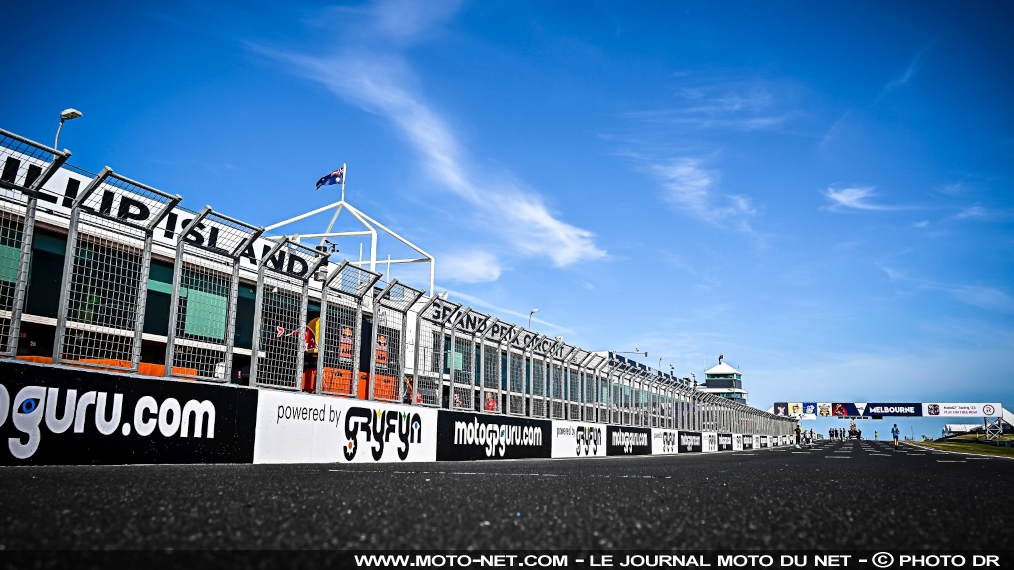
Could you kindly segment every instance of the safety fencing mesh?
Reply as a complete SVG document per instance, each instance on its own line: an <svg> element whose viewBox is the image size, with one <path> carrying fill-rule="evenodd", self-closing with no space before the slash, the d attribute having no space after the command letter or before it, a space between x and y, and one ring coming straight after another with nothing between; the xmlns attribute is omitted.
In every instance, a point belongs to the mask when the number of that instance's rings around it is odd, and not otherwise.
<svg viewBox="0 0 1014 570"><path fill-rule="evenodd" d="M546 400L547 393L546 376L547 366L544 354L533 352L531 358L531 417L546 418L548 412Z"/></svg>
<svg viewBox="0 0 1014 570"><path fill-rule="evenodd" d="M508 382L508 413L512 415L521 416L527 415L526 404L526 362L524 350L518 346L514 341L508 344L509 375ZM521 336L519 331L515 336Z"/></svg>
<svg viewBox="0 0 1014 570"><path fill-rule="evenodd" d="M55 345L54 361L89 366L137 371L140 360L141 341L154 225L178 202L178 198L118 175L107 168L103 170L75 200L71 215Z"/></svg>
<svg viewBox="0 0 1014 570"><path fill-rule="evenodd" d="M407 328L407 314L424 292L393 280L375 297L373 321L373 344L370 393L372 399L391 402L402 402L404 396L409 395L411 390L406 383L404 365Z"/></svg>
<svg viewBox="0 0 1014 570"><path fill-rule="evenodd" d="M178 239L171 296L165 372L167 376L216 381L228 381L231 375L235 333L235 319L241 254L264 231L206 208L192 218L182 229L183 235Z"/></svg>
<svg viewBox="0 0 1014 570"><path fill-rule="evenodd" d="M258 265L258 279L255 305L253 349L251 360L251 381L254 385L293 390L301 389L303 370L308 289L308 279L325 259L324 254L283 238L277 245L265 254Z"/></svg>
<svg viewBox="0 0 1014 570"><path fill-rule="evenodd" d="M506 335L510 332L512 327L506 326L495 318L488 320L480 335L481 361L482 366L480 375L482 390L482 411L489 413L501 413L504 402L503 393L505 373L502 369L503 356L502 349Z"/></svg>
<svg viewBox="0 0 1014 570"><path fill-rule="evenodd" d="M550 368L551 374L551 381L550 390L552 406L551 411L553 419L564 419L564 400L565 396L563 370L561 366L556 363L552 363Z"/></svg>
<svg viewBox="0 0 1014 570"><path fill-rule="evenodd" d="M450 321L460 308L460 304L450 302L436 296L418 313L416 323L416 336L414 362L414 379L416 386L418 403L426 406L445 407L443 393L444 379L450 376Z"/></svg>
<svg viewBox="0 0 1014 570"><path fill-rule="evenodd" d="M310 347L309 353L316 350L318 361L312 382L316 390L321 393L354 398L358 393L360 346L363 298L373 287L380 275L344 261L330 273L322 288L320 317L311 329L315 329L315 347Z"/></svg>
<svg viewBox="0 0 1014 570"><path fill-rule="evenodd" d="M35 207L39 195L37 191L69 155L4 130L0 129L0 207L0 356L14 356L17 352L21 316L25 295L34 230Z"/></svg>

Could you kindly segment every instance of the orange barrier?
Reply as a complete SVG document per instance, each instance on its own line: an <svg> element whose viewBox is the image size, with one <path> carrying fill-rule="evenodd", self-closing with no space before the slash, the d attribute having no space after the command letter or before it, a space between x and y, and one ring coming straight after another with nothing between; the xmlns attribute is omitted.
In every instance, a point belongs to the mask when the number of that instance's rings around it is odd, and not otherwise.
<svg viewBox="0 0 1014 570"><path fill-rule="evenodd" d="M129 369L130 365L130 361L107 359L83 359L79 361L68 361L63 363L72 366L76 363L94 364L110 368L113 372L117 368ZM164 376L165 368L164 364L158 364L139 362L138 374L146 376L160 377ZM52 357L29 355L16 356L16 359L41 364L53 364ZM194 379L198 373L197 369L180 367L173 367L173 375L186 376L192 377L183 379Z"/></svg>
<svg viewBox="0 0 1014 570"><path fill-rule="evenodd" d="M330 367L324 369L323 378L321 384L321 392L331 394L348 396L352 394L352 376L350 370ZM393 375L376 375L377 382L374 387L374 398L392 401L396 400L398 392L397 380ZM317 373L316 369L304 369L302 377L302 392L316 393L315 389ZM368 372L359 372L358 392L357 397L364 400L368 398L369 376Z"/></svg>

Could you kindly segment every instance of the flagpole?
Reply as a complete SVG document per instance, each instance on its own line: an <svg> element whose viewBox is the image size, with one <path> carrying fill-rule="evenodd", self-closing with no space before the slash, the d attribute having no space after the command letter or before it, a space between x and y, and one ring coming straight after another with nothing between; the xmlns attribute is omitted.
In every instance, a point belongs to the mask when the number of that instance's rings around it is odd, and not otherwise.
<svg viewBox="0 0 1014 570"><path fill-rule="evenodd" d="M343 174L342 179L341 198L344 203L345 195L345 181L347 177L347 164L343 163L343 168L342 170Z"/></svg>

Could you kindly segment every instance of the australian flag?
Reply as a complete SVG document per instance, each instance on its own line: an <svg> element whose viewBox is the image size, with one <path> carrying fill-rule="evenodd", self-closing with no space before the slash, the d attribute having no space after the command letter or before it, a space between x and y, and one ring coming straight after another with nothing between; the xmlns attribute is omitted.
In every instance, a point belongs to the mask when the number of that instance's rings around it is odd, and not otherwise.
<svg viewBox="0 0 1014 570"><path fill-rule="evenodd" d="M329 185L344 184L344 166L322 177L317 182L315 187L319 190L320 186Z"/></svg>

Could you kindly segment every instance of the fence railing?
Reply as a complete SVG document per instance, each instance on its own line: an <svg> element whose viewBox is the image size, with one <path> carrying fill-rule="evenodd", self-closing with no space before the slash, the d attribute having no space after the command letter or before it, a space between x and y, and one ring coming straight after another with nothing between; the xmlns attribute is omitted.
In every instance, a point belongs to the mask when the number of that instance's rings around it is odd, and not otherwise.
<svg viewBox="0 0 1014 570"><path fill-rule="evenodd" d="M524 417L686 430L788 435L795 422L699 390L682 380L605 352L590 351L501 320L439 296L424 297L424 292L346 261L329 264L329 252L304 246L294 237L265 238L260 226L240 221L207 207L195 212L179 207L181 198L125 177L107 167L89 180L78 180L85 172L65 164L70 152L53 149L0 129L0 356L50 361L49 357L19 350L38 215L46 215L47 228L66 226L66 242L54 319L33 316L32 323L52 323L52 363L201 381L247 383L253 386ZM58 173L66 187L61 201L55 188L42 189ZM153 254L157 251L162 277L152 278ZM171 286L165 279L171 263ZM149 289L162 294L149 299Z"/></svg>

